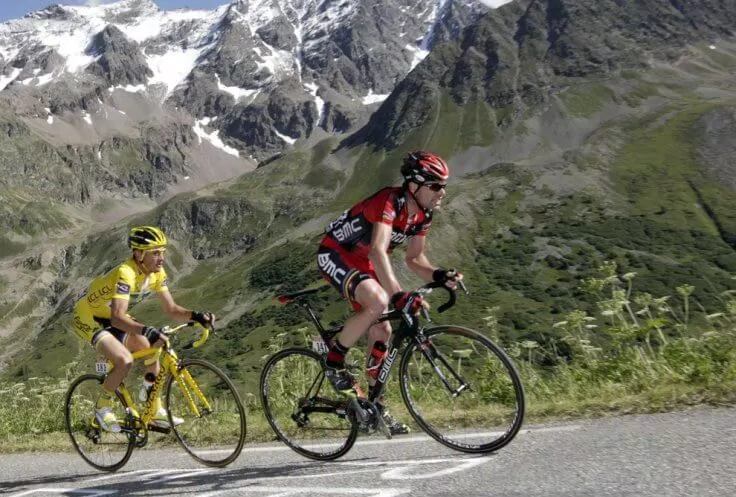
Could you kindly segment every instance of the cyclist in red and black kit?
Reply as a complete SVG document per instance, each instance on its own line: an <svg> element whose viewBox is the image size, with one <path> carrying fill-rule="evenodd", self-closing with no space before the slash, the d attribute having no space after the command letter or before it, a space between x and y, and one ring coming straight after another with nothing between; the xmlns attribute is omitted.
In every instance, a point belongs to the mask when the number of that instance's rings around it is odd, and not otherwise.
<svg viewBox="0 0 736 497"><path fill-rule="evenodd" d="M412 271L427 281L439 281L454 289L462 276L459 272L438 267L430 263L425 253L425 239L431 224L433 211L439 208L444 197L449 171L446 161L436 154L422 151L413 151L405 158L401 170L404 181L402 186L384 188L349 209L329 225L318 249L318 266L322 274L352 305L356 313L345 321L343 329L337 336L326 357L325 374L336 390L347 395L356 395L354 388L355 379L346 369L344 363L346 352L368 330L368 362L366 370L370 386L373 387L391 332L390 322L374 323L377 317L388 309L389 305L399 308L406 306L409 293L402 290L392 268L389 255L396 246L407 240L406 263ZM382 399L377 404L393 434L409 433L408 427L389 416ZM415 305L424 305L418 298Z"/></svg>

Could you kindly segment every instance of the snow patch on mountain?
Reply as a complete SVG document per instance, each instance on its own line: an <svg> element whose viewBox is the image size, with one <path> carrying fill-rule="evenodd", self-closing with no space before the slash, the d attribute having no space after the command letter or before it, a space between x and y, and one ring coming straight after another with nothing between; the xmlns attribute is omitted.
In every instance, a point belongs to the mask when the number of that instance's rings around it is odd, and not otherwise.
<svg viewBox="0 0 736 497"><path fill-rule="evenodd" d="M236 157L239 157L239 151L224 144L224 143L219 136L219 129L209 133L202 127L207 125L218 118L217 117L205 117L194 122L193 130L198 137L199 143L201 144L203 139L207 141L217 148L227 153Z"/></svg>
<svg viewBox="0 0 736 497"><path fill-rule="evenodd" d="M4 76L0 75L0 92L17 77L23 70L19 68L14 68L9 76Z"/></svg>
<svg viewBox="0 0 736 497"><path fill-rule="evenodd" d="M215 76L217 84L218 90L228 93L234 97L236 101L243 97L253 97L251 100L255 98L260 91L259 89L246 89L238 87L232 86L227 86L222 83L218 74L216 72Z"/></svg>

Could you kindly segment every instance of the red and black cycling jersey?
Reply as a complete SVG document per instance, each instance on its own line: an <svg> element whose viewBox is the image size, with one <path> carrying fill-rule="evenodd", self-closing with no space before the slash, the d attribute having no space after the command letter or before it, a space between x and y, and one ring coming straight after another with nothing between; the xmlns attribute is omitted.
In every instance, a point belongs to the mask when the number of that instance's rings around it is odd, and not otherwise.
<svg viewBox="0 0 736 497"><path fill-rule="evenodd" d="M346 211L337 219L328 225L322 244L326 246L346 250L358 256L367 258L371 243L374 224L380 223L392 226L392 232L388 252L392 250L411 236L425 236L431 224L431 212L421 210L410 220L404 190L400 187L388 187L380 190L370 197L360 202Z"/></svg>

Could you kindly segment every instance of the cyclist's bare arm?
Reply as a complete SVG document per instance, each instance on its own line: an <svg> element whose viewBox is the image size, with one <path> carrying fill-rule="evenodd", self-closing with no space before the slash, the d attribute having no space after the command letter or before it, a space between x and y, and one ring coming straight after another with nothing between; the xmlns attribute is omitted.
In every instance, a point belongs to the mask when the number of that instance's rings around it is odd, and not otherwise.
<svg viewBox="0 0 736 497"><path fill-rule="evenodd" d="M129 333L140 334L145 326L144 324L137 321L127 315L128 305L128 299L113 298L110 302L111 310L111 323L114 328L125 331Z"/></svg>
<svg viewBox="0 0 736 497"><path fill-rule="evenodd" d="M425 252L425 236L413 236L408 240L405 261L408 266L413 272L426 281L433 281L433 272L437 268L430 263Z"/></svg>
<svg viewBox="0 0 736 497"><path fill-rule="evenodd" d="M163 310L171 318L179 322L185 322L190 320L192 315L192 311L175 303L173 297L169 291L165 290L157 293Z"/></svg>
<svg viewBox="0 0 736 497"><path fill-rule="evenodd" d="M373 265L380 284L386 291L390 297L396 293L401 291L401 287L395 276L388 253L388 248L390 243L392 231L392 226L384 223L374 223L370 249L368 256Z"/></svg>
<svg viewBox="0 0 736 497"><path fill-rule="evenodd" d="M439 268L431 264L426 255L425 250L425 236L414 236L409 239L407 247L406 258L406 263L415 274L428 281L433 281L433 272ZM463 279L463 275L457 272L455 281L449 281L445 284L452 289L456 289L459 281Z"/></svg>

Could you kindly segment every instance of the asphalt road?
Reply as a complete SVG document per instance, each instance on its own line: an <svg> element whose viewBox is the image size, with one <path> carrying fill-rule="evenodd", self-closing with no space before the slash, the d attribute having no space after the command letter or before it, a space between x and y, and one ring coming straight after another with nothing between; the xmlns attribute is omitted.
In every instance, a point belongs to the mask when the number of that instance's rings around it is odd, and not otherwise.
<svg viewBox="0 0 736 497"><path fill-rule="evenodd" d="M159 495L284 497L349 496L380 497L409 496L507 496L512 497L604 496L735 496L736 487L736 409L699 409L686 412L641 416L631 416L540 426L527 426L509 446L490 456L470 456L456 453L421 435L404 436L388 441L375 436L361 439L352 450L338 462L321 463L305 459L282 445L248 445L232 465L221 470L201 467L182 450L143 450L135 452L126 466L116 474L97 472L75 454L25 454L0 456L0 494L14 496L46 496Z"/></svg>

